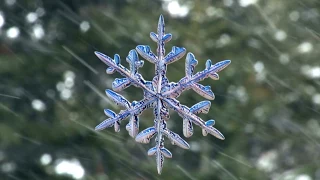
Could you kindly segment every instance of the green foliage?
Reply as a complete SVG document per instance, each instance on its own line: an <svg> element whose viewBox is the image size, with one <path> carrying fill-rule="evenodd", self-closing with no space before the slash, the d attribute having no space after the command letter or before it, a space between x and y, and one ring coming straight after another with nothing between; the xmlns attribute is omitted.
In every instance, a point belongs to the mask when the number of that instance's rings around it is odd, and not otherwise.
<svg viewBox="0 0 320 180"><path fill-rule="evenodd" d="M320 33L319 14L320 4L313 0L297 1L261 0L244 8L241 4L245 0L203 1L178 1L182 5L188 6L189 11L185 17L175 17L165 9L170 1L143 1L126 0L110 1L88 0L53 1L45 0L20 0L9 6L11 0L0 1L0 13L6 19L0 31L0 179L72 179L71 176L56 174L55 168L61 159L77 159L85 171L84 179L250 179L285 179L289 180L305 174L312 179L320 179L319 159L320 125L320 88L319 45ZM167 53L172 45L185 47L188 52L193 52L199 61L198 70L204 68L207 58L215 62L231 58L232 64L223 71L219 81L206 81L202 84L210 85L217 98L212 103L210 113L200 116L205 119L213 118L217 120L216 126L225 136L227 140L221 141L213 137L202 137L200 129L196 128L193 136L187 140L191 146L191 150L186 151L166 145L174 155L173 159L167 160L161 176L157 175L154 159L146 156L146 152L152 145L139 145L125 131L124 122L119 133L115 133L111 128L100 132L94 132L93 127L106 118L103 112L103 107L119 111L104 95L104 89L110 88L112 80L120 74L109 75L105 74L106 66L92 53L96 50L111 56L117 53L124 59L130 50L141 44L154 45L149 37L149 33L156 30L159 14L165 14L167 32L173 33L173 39L168 45ZM168 66L168 78L172 81L177 81L184 76L184 61L182 60ZM203 99L189 90L178 99L189 107ZM182 136L182 119L173 112L168 125ZM140 99L142 95L141 89L129 87L123 95L131 101ZM149 80L154 76L154 66L146 61L144 67L139 70L144 77ZM152 111L146 111L141 117L141 129L150 126L153 122ZM20 29L19 37L13 39L8 37L8 31L12 26ZM43 28L44 36L37 40L35 33L37 25ZM29 12L36 12L38 17L34 22L29 22L27 17ZM52 159L47 165L40 162L44 154L49 154Z"/></svg>

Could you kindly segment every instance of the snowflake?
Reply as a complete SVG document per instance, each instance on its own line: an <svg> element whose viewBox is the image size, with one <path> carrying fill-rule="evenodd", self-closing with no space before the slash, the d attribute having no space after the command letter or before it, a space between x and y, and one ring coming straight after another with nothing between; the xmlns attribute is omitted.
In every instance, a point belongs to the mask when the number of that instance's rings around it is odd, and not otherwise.
<svg viewBox="0 0 320 180"><path fill-rule="evenodd" d="M152 52L149 46L145 45L139 45L134 49L130 51L126 59L130 66L130 70L121 65L120 56L116 54L113 59L99 52L95 52L97 57L109 66L106 71L109 75L116 71L126 78L116 78L112 84L113 91L107 88L106 92L107 96L118 105L122 106L126 109L120 111L118 114L109 109L105 109L104 112L109 118L100 123L95 129L100 130L113 126L116 132L120 132L120 122L127 118L131 119L125 128L134 139L140 143L149 143L151 138L156 135L155 140L156 145L147 151L149 156L156 155L157 172L161 174L164 158L172 158L171 152L164 147L164 136L171 140L172 144L176 145L184 149L190 149L189 144L177 134L167 128L167 121L169 118L169 109L176 111L183 119L183 133L185 137L190 137L193 133L193 124L202 128L202 133L205 137L208 133L222 140L226 139L218 130L213 127L216 121L212 120L205 121L196 115L200 113L208 113L209 109L211 105L210 101L202 101L190 107L181 104L176 99L184 90L192 89L200 95L212 101L215 97L209 86L204 86L198 83L208 77L214 80L219 80L218 72L222 70L232 62L229 60L225 60L212 65L211 60L207 60L205 69L203 71L193 74L195 67L198 62L192 53L188 53L186 57L185 68L186 75L177 83L169 81L166 76L167 65L180 59L186 54L186 48L173 46L171 51L165 56L165 43L171 40L172 34L165 34L165 28L164 19L161 14L158 23L157 34L151 31L150 35L151 39L157 43L157 56ZM143 90L144 95L143 100L130 102L121 95L116 93L130 86L131 84ZM146 108L153 108L154 118L154 125L142 131L138 135L139 129L139 116ZM143 66L144 61L139 59L138 54L155 65L155 76L152 81L146 81L137 70Z"/></svg>

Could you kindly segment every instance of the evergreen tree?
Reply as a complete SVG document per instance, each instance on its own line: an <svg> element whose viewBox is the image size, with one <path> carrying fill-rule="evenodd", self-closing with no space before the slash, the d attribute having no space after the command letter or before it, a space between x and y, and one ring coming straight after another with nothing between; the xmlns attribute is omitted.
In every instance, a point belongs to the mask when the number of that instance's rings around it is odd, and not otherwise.
<svg viewBox="0 0 320 180"><path fill-rule="evenodd" d="M320 5L316 0L290 1L271 0L267 1L242 0L204 1L152 1L116 0L112 1L92 0L2 0L0 6L0 179L74 179L82 176L81 167L75 176L56 173L73 169L66 162L78 162L84 169L84 179L255 179L291 180L303 177L309 179L320 179L320 133L320 87L319 44L320 34L319 13ZM94 131L95 125L106 119L102 109L109 108L117 112L121 109L108 100L104 93L104 89L111 88L111 83L119 74L105 75L106 66L92 53L97 50L112 57L117 53L122 57L123 62L129 51L140 44L149 44L155 52L156 47L149 37L149 33L156 31L157 21L160 14L164 15L166 22L166 31L173 34L173 38L167 46L169 53L172 45L185 47L188 52L193 52L199 61L196 71L204 68L206 60L210 59L215 62L231 58L232 64L222 72L220 81L204 80L203 84L210 85L216 96L209 113L200 116L204 119L215 119L217 128L227 137L223 142L211 136L203 137L200 128L195 127L194 135L186 140L191 144L191 150L182 150L169 144L165 144L175 157L166 161L161 177L157 174L154 158L145 156L147 151L153 144L144 145L138 144L127 133L123 122L120 133L115 133L112 128L99 132ZM168 67L168 78L175 82L184 76L184 58ZM191 106L204 99L191 90L183 93L179 99L181 103ZM172 113L167 125L182 136L182 120L176 113ZM121 94L131 101L141 99L143 93L139 88L130 87ZM152 125L154 117L151 110L143 113L140 120L141 130ZM139 70L144 77L149 80L154 77L154 66L146 61L144 67Z"/></svg>

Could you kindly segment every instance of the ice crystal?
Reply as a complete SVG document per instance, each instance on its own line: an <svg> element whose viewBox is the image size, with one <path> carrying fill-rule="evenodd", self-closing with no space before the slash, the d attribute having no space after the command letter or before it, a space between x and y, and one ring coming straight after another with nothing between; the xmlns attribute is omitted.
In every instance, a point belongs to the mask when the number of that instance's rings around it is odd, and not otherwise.
<svg viewBox="0 0 320 180"><path fill-rule="evenodd" d="M193 72L198 62L192 53L186 54L185 70L186 76L182 78L179 82L169 82L166 76L167 65L181 59L186 53L186 48L173 46L171 51L165 56L165 44L171 40L172 34L165 34L165 28L164 19L161 14L158 23L157 34L151 31L150 35L151 39L157 43L157 55L152 52L149 46L145 45L139 45L134 49L130 51L126 59L130 66L130 70L121 65L120 56L116 54L113 59L99 52L95 52L97 57L109 66L106 71L109 75L117 71L125 78L116 78L112 84L112 90L108 89L106 91L107 96L117 104L126 108L117 114L108 108L103 111L109 118L100 123L95 129L100 130L113 126L116 132L120 132L120 122L129 117L129 122L126 126L126 129L129 133L137 142L144 143L149 143L151 138L156 135L155 140L156 145L147 151L149 156L156 155L157 172L161 174L164 158L172 158L171 152L164 147L164 136L171 140L172 144L176 145L184 149L190 149L189 144L177 134L167 128L167 121L169 118L169 109L176 111L183 120L183 133L185 137L190 137L193 133L193 124L202 128L202 133L205 137L208 133L222 140L226 139L218 130L213 127L216 121L212 120L205 121L196 115L200 113L208 113L209 109L211 105L210 101L202 101L190 107L180 104L176 98L185 90L192 89L200 95L212 101L215 97L209 86L203 86L197 82L209 77L214 80L219 80L218 72L222 70L232 62L229 60L225 60L212 65L211 60L207 60L204 70L195 74ZM131 84L143 90L144 94L143 100L130 102L121 95L116 93L130 86ZM139 116L146 108L153 108L154 116L154 125L142 131L138 135L139 129ZM143 66L144 61L139 59L138 54L151 63L155 64L155 76L152 81L146 81L137 70Z"/></svg>

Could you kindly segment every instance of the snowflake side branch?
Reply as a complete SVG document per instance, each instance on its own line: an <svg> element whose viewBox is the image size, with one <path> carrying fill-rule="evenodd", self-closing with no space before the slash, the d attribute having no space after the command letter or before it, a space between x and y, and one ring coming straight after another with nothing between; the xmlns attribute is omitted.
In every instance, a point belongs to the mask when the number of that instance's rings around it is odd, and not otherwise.
<svg viewBox="0 0 320 180"><path fill-rule="evenodd" d="M202 101L194 105L190 108L186 107L183 109L189 109L190 112L194 114L197 114L202 113L207 114L209 111L211 104L211 102L209 101ZM183 133L185 137L191 137L193 134L193 129L192 120L191 120L188 118L183 117ZM203 133L204 134L205 134L204 130Z"/></svg>
<svg viewBox="0 0 320 180"><path fill-rule="evenodd" d="M177 134L170 130L166 128L165 128L161 130L161 131L166 137L170 139L173 145L176 145L184 149L189 149L190 147L188 143ZM150 142L150 140L153 136L157 134L156 128L154 127L150 127L142 131L137 135L135 139L137 142L146 144ZM156 145L155 148L157 147Z"/></svg>
<svg viewBox="0 0 320 180"><path fill-rule="evenodd" d="M176 133L175 133L172 131L166 128L162 130L162 131L166 137L170 139L172 144L175 145L176 145L184 149L189 149L190 147L190 145L182 138Z"/></svg>
<svg viewBox="0 0 320 180"><path fill-rule="evenodd" d="M174 62L180 59L185 55L186 51L186 49L182 47L173 46L171 52L168 53L164 58L164 62L165 64L169 64ZM146 45L138 45L136 48L137 51L142 57L150 62L155 64L158 60L158 57L150 50L150 46Z"/></svg>
<svg viewBox="0 0 320 180"><path fill-rule="evenodd" d="M121 95L109 89L108 89L104 92L106 92L106 94L109 98L110 99L115 103L117 104L115 105L122 105L120 106L124 107L128 109L131 108L131 105L129 101Z"/></svg>
<svg viewBox="0 0 320 180"><path fill-rule="evenodd" d="M140 55L145 59L154 64L156 63L158 58L157 57L152 51L151 52L150 46L146 45L138 45L136 48L136 49L139 54Z"/></svg>
<svg viewBox="0 0 320 180"><path fill-rule="evenodd" d="M182 47L173 46L171 52L168 53L164 58L164 62L165 64L169 64L174 62L180 59L185 55L186 51L186 49Z"/></svg>

